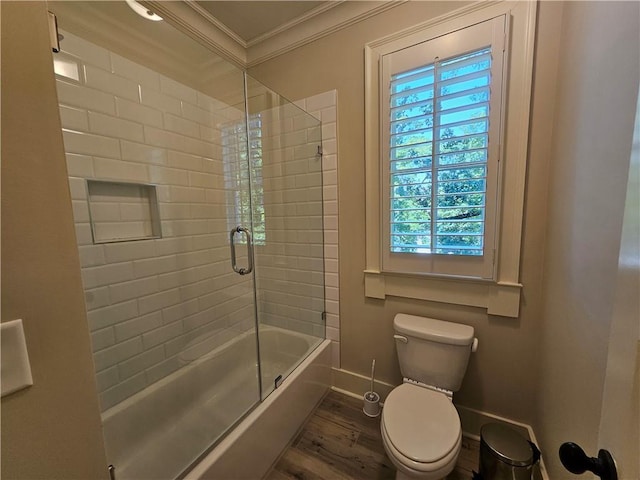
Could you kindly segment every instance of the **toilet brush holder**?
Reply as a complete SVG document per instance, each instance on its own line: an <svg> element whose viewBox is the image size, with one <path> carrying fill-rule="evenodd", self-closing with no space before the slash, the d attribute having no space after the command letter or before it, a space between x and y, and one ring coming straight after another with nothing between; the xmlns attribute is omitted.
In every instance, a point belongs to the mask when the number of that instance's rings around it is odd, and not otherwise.
<svg viewBox="0 0 640 480"><path fill-rule="evenodd" d="M364 414L370 417L375 417L379 416L381 410L380 407L380 395L375 392L369 391L364 394L364 405L363 410Z"/></svg>

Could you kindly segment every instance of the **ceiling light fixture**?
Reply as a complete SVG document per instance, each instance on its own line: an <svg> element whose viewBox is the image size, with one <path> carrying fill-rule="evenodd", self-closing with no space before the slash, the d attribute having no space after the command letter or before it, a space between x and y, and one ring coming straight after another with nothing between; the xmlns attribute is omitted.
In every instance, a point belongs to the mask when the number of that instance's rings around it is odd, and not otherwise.
<svg viewBox="0 0 640 480"><path fill-rule="evenodd" d="M128 6L136 13L142 17L149 20L154 21L161 21L164 19L145 7L134 0L125 0Z"/></svg>

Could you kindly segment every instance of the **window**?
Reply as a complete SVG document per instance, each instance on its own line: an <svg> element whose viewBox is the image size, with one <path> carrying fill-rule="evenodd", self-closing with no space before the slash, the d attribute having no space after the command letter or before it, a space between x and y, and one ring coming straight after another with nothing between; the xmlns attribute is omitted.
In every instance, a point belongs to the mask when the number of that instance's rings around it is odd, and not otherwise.
<svg viewBox="0 0 640 480"><path fill-rule="evenodd" d="M388 167L390 171L390 251L398 253L448 254L483 256L484 245L489 113L491 49L485 48L464 55L433 63L391 76L390 89L390 155Z"/></svg>
<svg viewBox="0 0 640 480"><path fill-rule="evenodd" d="M383 184L388 186L382 196L383 222L386 228L383 239L383 270L388 271L437 274L484 278L493 278L494 232L497 206L498 148L500 144L501 83L505 17L500 17L382 56L381 82L382 126L381 141Z"/></svg>
<svg viewBox="0 0 640 480"><path fill-rule="evenodd" d="M260 113L250 115L248 123L249 129L249 154L251 174L250 178L247 166L247 144L246 125L245 121L233 122L223 126L221 130L223 153L225 184L227 195L227 221L229 230L237 226L251 226L254 245L264 245L266 239L263 184L262 179L262 119ZM245 242L245 237L241 236L236 242L240 243Z"/></svg>
<svg viewBox="0 0 640 480"><path fill-rule="evenodd" d="M485 308L489 314L518 317L521 288L519 281L520 246L522 227L536 8L535 2L488 2L484 4L476 3L370 43L365 48L366 243L365 296L382 299L389 295Z"/></svg>

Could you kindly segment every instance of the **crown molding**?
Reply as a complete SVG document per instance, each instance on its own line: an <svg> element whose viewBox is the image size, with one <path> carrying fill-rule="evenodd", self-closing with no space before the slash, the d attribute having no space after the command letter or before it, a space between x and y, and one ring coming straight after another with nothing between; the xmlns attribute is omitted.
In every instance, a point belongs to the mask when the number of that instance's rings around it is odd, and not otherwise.
<svg viewBox="0 0 640 480"><path fill-rule="evenodd" d="M151 1L140 1L140 3L159 15L166 21L198 41L219 55L242 69L247 67L247 50L245 46L237 41L229 32L233 33L226 27L222 29L218 25L223 25L219 22L212 23L210 19L202 15L202 12L209 13L200 8L196 9L191 2L183 1L174 1L168 2L157 0Z"/></svg>
<svg viewBox="0 0 640 480"><path fill-rule="evenodd" d="M223 32L244 48L247 49L250 44L220 21L213 15L208 11L202 7L194 0L183 0L186 5L195 11L201 16L209 22L216 28Z"/></svg>
<svg viewBox="0 0 640 480"><path fill-rule="evenodd" d="M347 0L332 0L332 1L324 3L313 9L267 32L252 39L247 42L247 47L251 47L265 41L270 38L295 27L298 25L308 21L317 16L345 2Z"/></svg>
<svg viewBox="0 0 640 480"><path fill-rule="evenodd" d="M242 69L251 67L343 29L407 2L409 0L393 0L381 2L366 2L338 0L321 5L301 16L247 42L192 0L166 2L158 0L148 0L140 2L178 28L205 45L219 55Z"/></svg>
<svg viewBox="0 0 640 480"><path fill-rule="evenodd" d="M336 32L403 4L409 0L392 0L383 2L342 1L334 7L301 22L293 23L290 27L279 32L254 45L250 45L247 51L247 67L251 67Z"/></svg>

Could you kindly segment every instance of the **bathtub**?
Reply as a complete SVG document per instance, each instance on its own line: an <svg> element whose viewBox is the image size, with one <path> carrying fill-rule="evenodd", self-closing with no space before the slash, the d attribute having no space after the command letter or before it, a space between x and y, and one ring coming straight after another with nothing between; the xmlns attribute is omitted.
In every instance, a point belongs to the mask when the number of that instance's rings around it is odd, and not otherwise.
<svg viewBox="0 0 640 480"><path fill-rule="evenodd" d="M326 392L330 384L330 341L270 326L262 326L260 330L260 346L262 359L263 401L259 402L256 359L256 344L253 332L245 333L211 350L206 340L187 346L179 357L184 367L105 412L102 419L108 462L114 466L117 480L169 479L180 477L189 466L193 467L185 476L189 479L261 479ZM276 390L275 380L279 374L286 378Z"/></svg>

